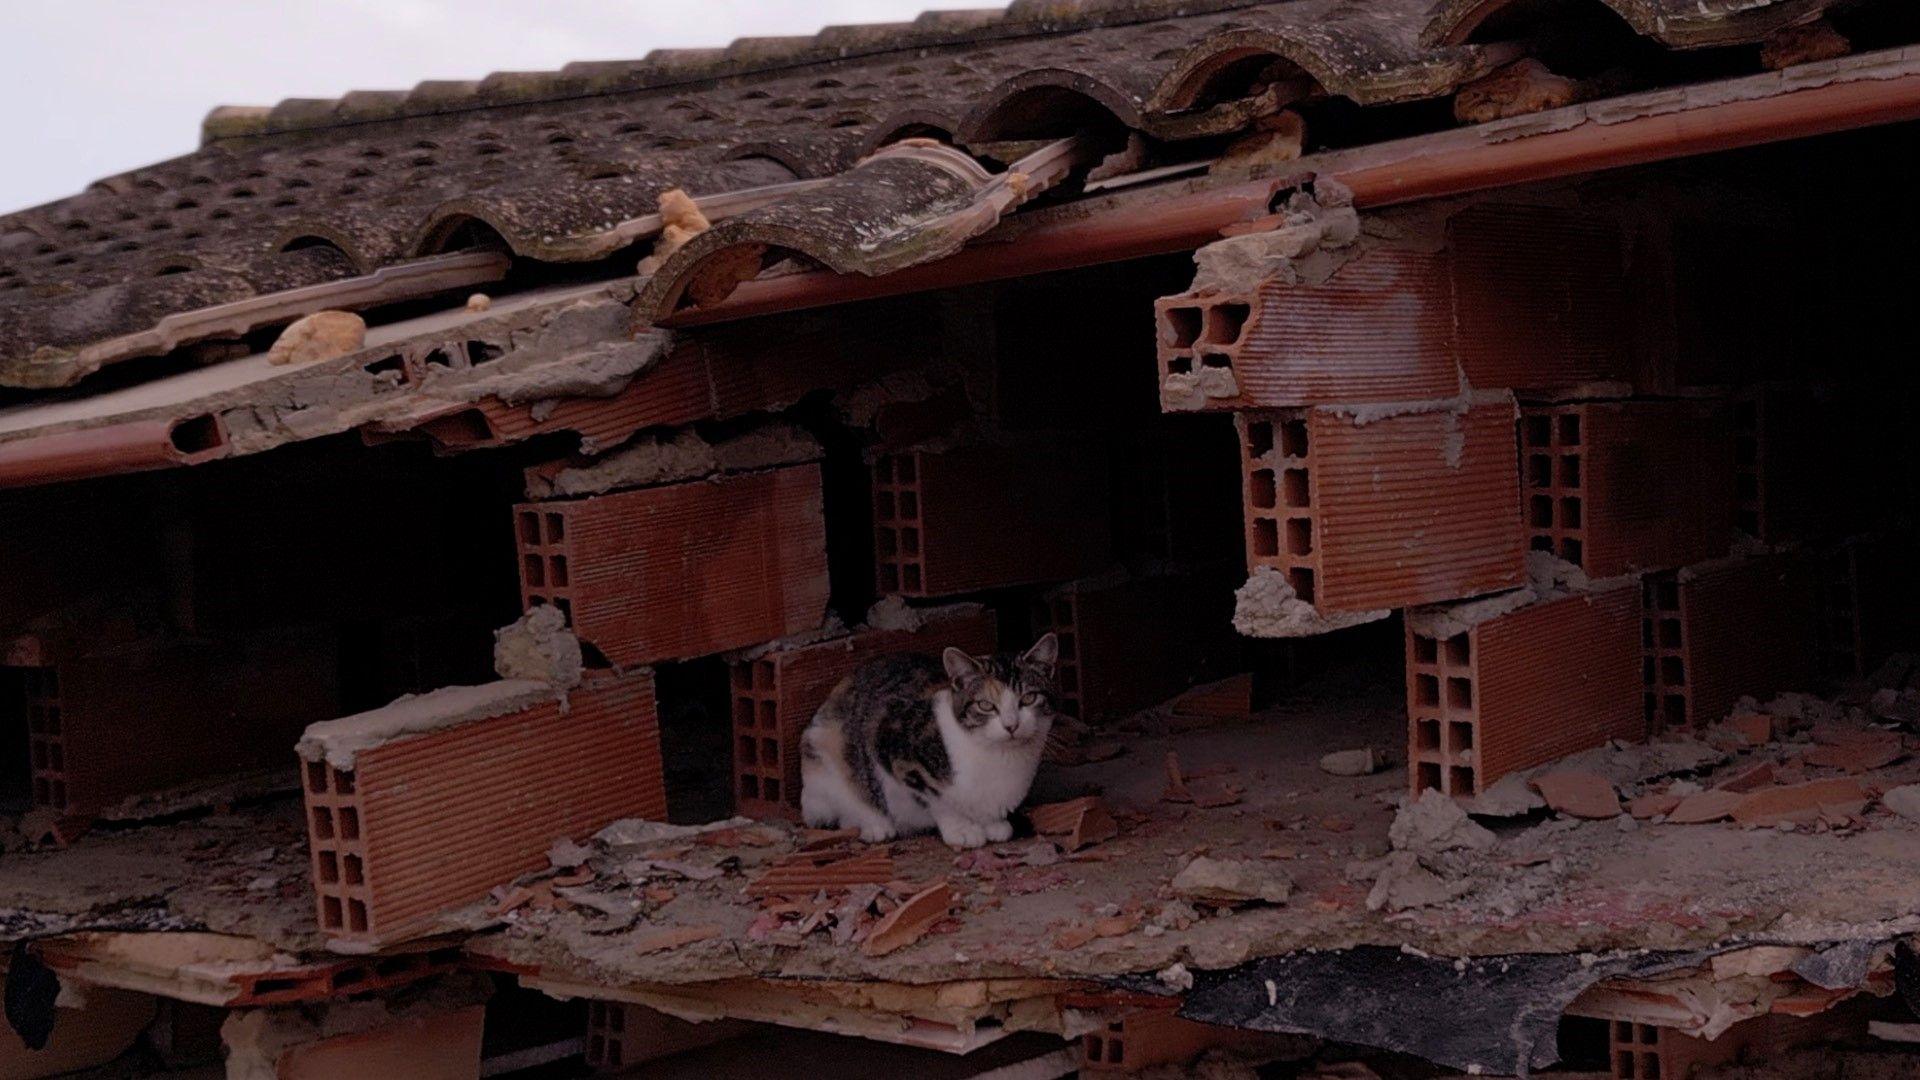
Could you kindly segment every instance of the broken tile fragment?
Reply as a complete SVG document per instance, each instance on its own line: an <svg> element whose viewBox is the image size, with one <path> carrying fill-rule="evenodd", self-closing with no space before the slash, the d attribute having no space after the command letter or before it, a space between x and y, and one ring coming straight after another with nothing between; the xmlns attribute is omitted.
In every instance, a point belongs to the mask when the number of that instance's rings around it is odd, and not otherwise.
<svg viewBox="0 0 1920 1080"><path fill-rule="evenodd" d="M1043 836L1055 837L1064 849L1071 852L1111 839L1118 835L1118 825L1099 798L1093 795L1077 799L1035 807L1028 813L1036 832Z"/></svg>
<svg viewBox="0 0 1920 1080"><path fill-rule="evenodd" d="M894 861L885 848L868 848L852 854L841 851L803 851L784 857L748 886L747 895L754 897L809 895L824 889L834 889L866 884L884 884L894 878Z"/></svg>
<svg viewBox="0 0 1920 1080"><path fill-rule="evenodd" d="M1612 781L1595 773L1568 771L1555 771L1538 776L1531 782L1551 809L1575 817L1597 820L1616 818L1621 812L1621 806Z"/></svg>
<svg viewBox="0 0 1920 1080"><path fill-rule="evenodd" d="M1662 815L1669 815L1683 802L1683 796L1669 792L1669 793L1643 795L1627 801L1626 810L1634 819L1645 820Z"/></svg>
<svg viewBox="0 0 1920 1080"><path fill-rule="evenodd" d="M1742 800L1741 793L1715 789L1687 796L1668 814L1667 821L1672 824L1698 824L1722 820L1730 816L1734 807Z"/></svg>
<svg viewBox="0 0 1920 1080"><path fill-rule="evenodd" d="M1738 824L1753 827L1768 827L1784 823L1806 824L1818 820L1824 812L1853 815L1864 809L1867 799L1866 790L1860 781L1850 778L1837 778L1792 785L1767 788L1745 794L1729 813Z"/></svg>
<svg viewBox="0 0 1920 1080"><path fill-rule="evenodd" d="M1748 792L1772 784L1775 780L1775 768L1771 762L1761 762L1716 785L1716 790L1727 792Z"/></svg>
<svg viewBox="0 0 1920 1080"><path fill-rule="evenodd" d="M643 933L632 939L634 951L642 955L666 951L720 936L723 929L716 925L665 927Z"/></svg>
<svg viewBox="0 0 1920 1080"><path fill-rule="evenodd" d="M1734 715L1726 721L1724 727L1739 737L1746 746L1758 746L1774 741L1778 738L1775 718L1769 714L1757 712L1746 712Z"/></svg>
<svg viewBox="0 0 1920 1080"><path fill-rule="evenodd" d="M937 923L946 917L955 899L952 887L943 879L912 895L878 922L862 944L862 954L871 957L883 956L913 943L921 938Z"/></svg>

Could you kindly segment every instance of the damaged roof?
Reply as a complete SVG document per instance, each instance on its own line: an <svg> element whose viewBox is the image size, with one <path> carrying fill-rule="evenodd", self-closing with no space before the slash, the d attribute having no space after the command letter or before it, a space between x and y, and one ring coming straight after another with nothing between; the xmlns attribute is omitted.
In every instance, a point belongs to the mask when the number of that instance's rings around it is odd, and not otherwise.
<svg viewBox="0 0 1920 1080"><path fill-rule="evenodd" d="M658 51L637 62L588 62L545 73L499 73L480 79L212 112L196 153L101 180L78 196L0 218L0 387L70 386L108 362L169 351L197 333L145 334L172 318L346 280L467 247L499 245L526 259L565 262L602 258L658 229L640 228L669 188L706 196L839 177L831 190L799 188L665 267L666 288L682 287L695 262L722 246L777 242L837 270L874 274L947 253L981 228L945 230L929 245L902 226L965 217L990 224L1019 201L984 178L920 157L861 165L875 151L908 138L931 138L989 156L1099 129L1173 141L1228 135L1294 101L1325 97L1373 106L1441 97L1518 56L1530 0L1179 0L1018 0L1005 10L930 12L909 23L830 28L808 38L745 38L724 49ZM1751 44L1822 13L1835 0L1605 0L1630 28L1666 48ZM443 288L488 282L496 268L432 280ZM835 224L834 206L861 205L869 221Z"/></svg>

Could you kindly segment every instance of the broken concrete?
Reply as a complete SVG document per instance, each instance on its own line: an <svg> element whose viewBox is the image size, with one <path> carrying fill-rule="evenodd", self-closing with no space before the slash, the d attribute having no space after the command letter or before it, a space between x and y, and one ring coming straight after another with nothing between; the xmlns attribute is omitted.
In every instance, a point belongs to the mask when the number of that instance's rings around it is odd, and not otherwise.
<svg viewBox="0 0 1920 1080"><path fill-rule="evenodd" d="M1299 597L1283 572L1273 567L1262 566L1256 568L1236 593L1235 629L1249 637L1286 638L1320 635L1388 618L1393 612L1387 610L1325 614Z"/></svg>
<svg viewBox="0 0 1920 1080"><path fill-rule="evenodd" d="M583 675L583 656L579 640L567 626L565 616L559 609L545 604L537 604L514 624L495 632L494 657L495 672L505 681L542 681L561 691L579 685Z"/></svg>

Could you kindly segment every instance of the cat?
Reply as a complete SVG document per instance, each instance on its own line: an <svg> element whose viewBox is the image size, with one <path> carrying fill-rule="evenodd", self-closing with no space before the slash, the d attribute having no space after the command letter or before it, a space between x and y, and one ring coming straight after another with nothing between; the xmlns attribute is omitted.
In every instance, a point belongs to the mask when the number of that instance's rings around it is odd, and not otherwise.
<svg viewBox="0 0 1920 1080"><path fill-rule="evenodd" d="M1009 840L1013 830L1007 816L1027 797L1056 714L1054 671L1058 655L1058 639L1050 632L1019 656L975 657L948 647L939 660L920 654L892 654L867 661L837 685L815 715L802 737L802 815L809 826L858 828L863 840L880 843L900 835L937 830L945 843L961 850Z"/></svg>

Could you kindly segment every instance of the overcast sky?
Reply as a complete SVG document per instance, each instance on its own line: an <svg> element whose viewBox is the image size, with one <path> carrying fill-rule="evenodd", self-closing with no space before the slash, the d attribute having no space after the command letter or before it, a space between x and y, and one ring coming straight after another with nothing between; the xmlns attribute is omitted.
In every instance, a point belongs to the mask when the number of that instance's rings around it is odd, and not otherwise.
<svg viewBox="0 0 1920 1080"><path fill-rule="evenodd" d="M638 58L653 48L719 46L737 37L812 33L825 24L905 20L928 8L994 7L992 0L359 0L0 0L0 30L10 54L0 69L0 213L74 194L94 179L190 151L196 146L200 120L215 104L271 104L286 97L336 97L349 90L403 88L428 78L472 79L496 70L549 70L574 60Z"/></svg>

